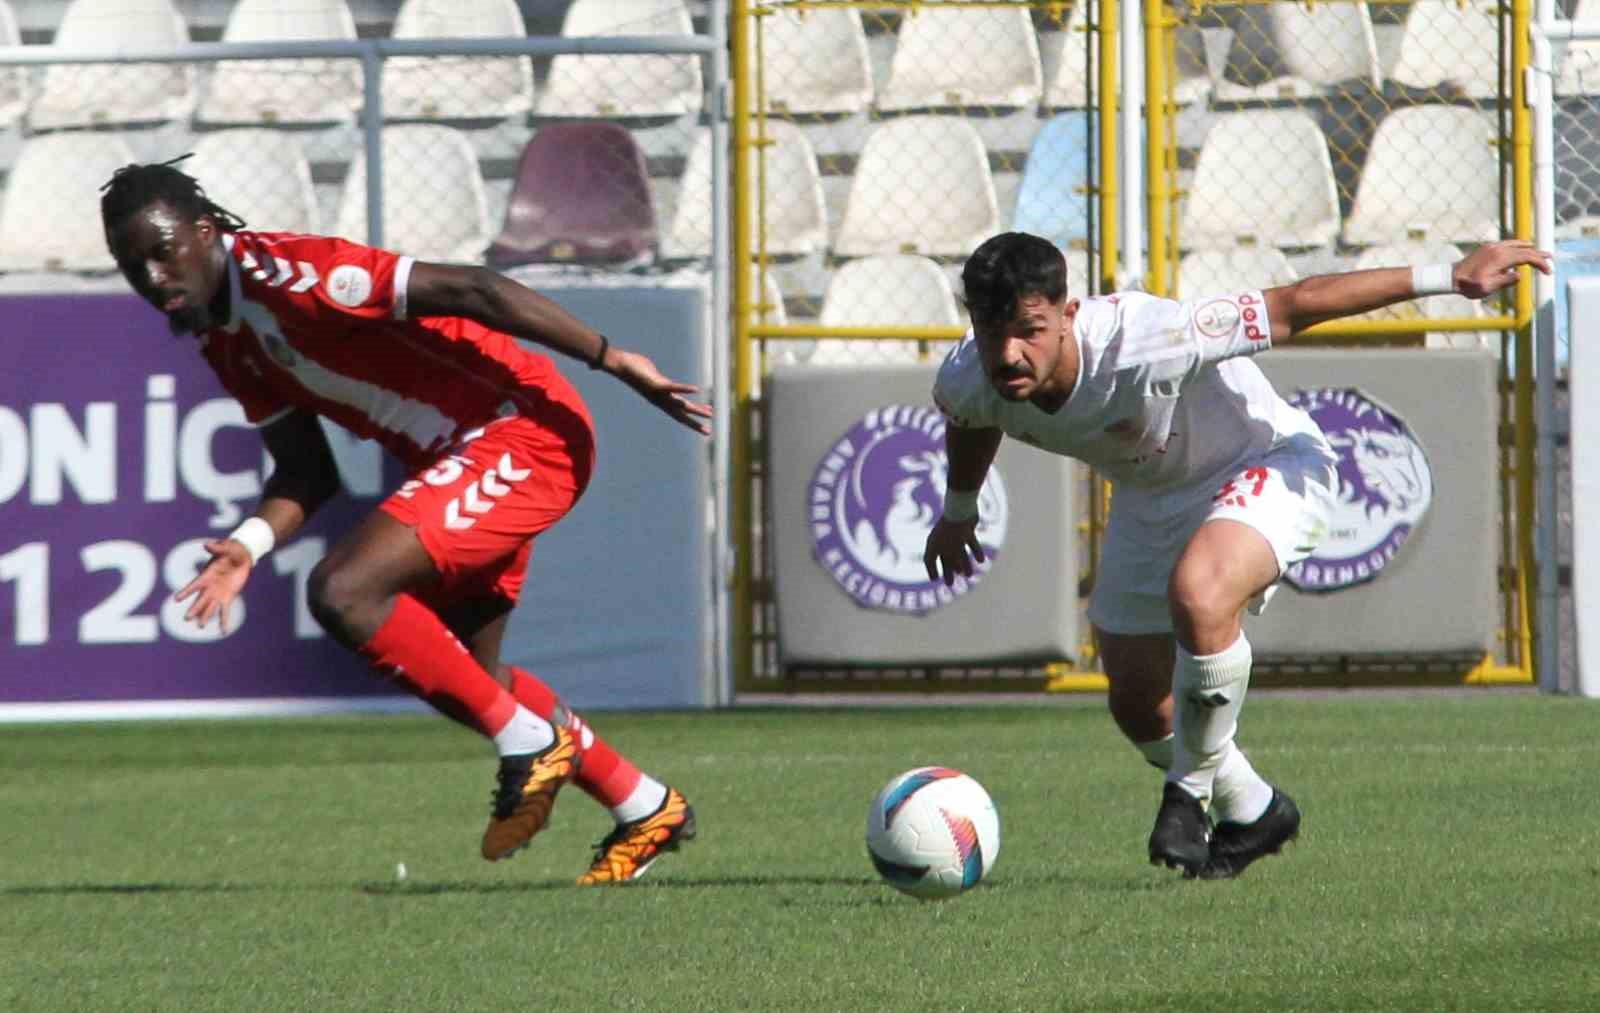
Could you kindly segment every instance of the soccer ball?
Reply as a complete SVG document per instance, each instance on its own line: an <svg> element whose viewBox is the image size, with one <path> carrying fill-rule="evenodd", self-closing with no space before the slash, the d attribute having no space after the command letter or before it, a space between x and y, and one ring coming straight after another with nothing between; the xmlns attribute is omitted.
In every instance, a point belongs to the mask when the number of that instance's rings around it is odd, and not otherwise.
<svg viewBox="0 0 1600 1013"><path fill-rule="evenodd" d="M1000 831L997 813L988 792L972 777L950 767L919 767L896 776L880 791L869 810L866 839L869 855L880 876L897 890L925 900L951 897L976 885L992 867L999 851Z"/></svg>

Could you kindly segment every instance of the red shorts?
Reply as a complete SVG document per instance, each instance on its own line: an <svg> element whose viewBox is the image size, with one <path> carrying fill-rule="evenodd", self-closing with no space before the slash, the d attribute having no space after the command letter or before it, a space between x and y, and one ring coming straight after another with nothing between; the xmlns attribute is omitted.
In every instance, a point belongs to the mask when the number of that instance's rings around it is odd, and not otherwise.
<svg viewBox="0 0 1600 1013"><path fill-rule="evenodd" d="M525 417L513 416L474 430L404 482L379 508L414 529L441 576L439 587L418 595L434 607L493 594L515 604L522 588L534 538L562 518L583 494L594 466L594 440L576 443Z"/></svg>

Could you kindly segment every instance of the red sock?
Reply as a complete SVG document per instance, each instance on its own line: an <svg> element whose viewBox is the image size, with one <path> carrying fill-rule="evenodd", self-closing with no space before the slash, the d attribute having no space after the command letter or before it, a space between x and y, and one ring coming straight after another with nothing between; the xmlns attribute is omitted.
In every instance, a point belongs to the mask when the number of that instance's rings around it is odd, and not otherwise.
<svg viewBox="0 0 1600 1013"><path fill-rule="evenodd" d="M397 595L394 607L386 621L359 651L372 665L445 714L491 737L502 730L516 711L516 700L474 660L473 656L433 612L410 595Z"/></svg>
<svg viewBox="0 0 1600 1013"><path fill-rule="evenodd" d="M578 739L583 758L574 781L580 788L603 805L613 809L626 800L642 779L640 770L606 743L587 722L568 709L571 729ZM548 685L521 668L509 666L512 676L512 688L516 701L540 717L551 720L557 707L562 706L558 697Z"/></svg>

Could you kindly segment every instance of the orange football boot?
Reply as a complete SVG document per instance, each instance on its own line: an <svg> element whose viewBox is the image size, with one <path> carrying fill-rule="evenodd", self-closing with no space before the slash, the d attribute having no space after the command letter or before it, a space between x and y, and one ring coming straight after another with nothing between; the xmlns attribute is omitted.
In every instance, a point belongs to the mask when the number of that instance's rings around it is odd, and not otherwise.
<svg viewBox="0 0 1600 1013"><path fill-rule="evenodd" d="M577 741L565 725L554 725L555 741L540 753L502 757L497 777L498 787L494 793L492 815L482 840L482 856L491 861L508 858L527 845L532 838L547 825L557 793L575 774L581 762Z"/></svg>
<svg viewBox="0 0 1600 1013"><path fill-rule="evenodd" d="M693 839L696 834L695 814L683 795L669 786L664 802L652 815L619 825L596 845L594 862L588 871L577 879L579 886L626 882L641 877L655 860L666 852L678 850L679 844Z"/></svg>

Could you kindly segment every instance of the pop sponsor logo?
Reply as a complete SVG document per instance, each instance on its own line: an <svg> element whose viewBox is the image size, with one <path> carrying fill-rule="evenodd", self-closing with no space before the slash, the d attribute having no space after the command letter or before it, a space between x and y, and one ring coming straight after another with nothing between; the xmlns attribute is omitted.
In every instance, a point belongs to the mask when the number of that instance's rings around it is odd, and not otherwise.
<svg viewBox="0 0 1600 1013"><path fill-rule="evenodd" d="M1297 389L1288 401L1312 416L1340 456L1337 471L1338 487L1330 517L1327 537L1312 555L1287 569L1284 580L1301 591L1329 592L1361 584L1376 578L1395 558L1402 545L1427 516L1433 494L1433 477L1425 450L1404 420L1382 405L1354 388Z"/></svg>
<svg viewBox="0 0 1600 1013"><path fill-rule="evenodd" d="M863 607L910 614L928 613L970 592L989 573L1004 541L1008 514L1007 492L998 469L991 468L979 497L978 538L987 560L975 564L972 577L957 577L952 588L928 579L923 557L927 536L942 513L948 463L943 440L946 420L934 406L894 404L875 409L850 426L822 456L807 487L807 512L814 556L852 600Z"/></svg>

